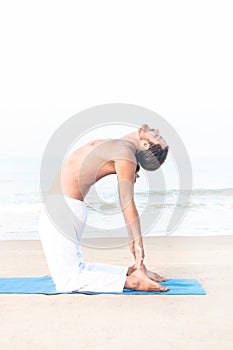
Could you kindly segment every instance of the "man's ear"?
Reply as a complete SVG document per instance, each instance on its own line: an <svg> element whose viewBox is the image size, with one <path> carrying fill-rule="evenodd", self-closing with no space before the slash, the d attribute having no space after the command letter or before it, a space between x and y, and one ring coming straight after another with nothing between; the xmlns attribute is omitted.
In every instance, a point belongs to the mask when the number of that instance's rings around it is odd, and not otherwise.
<svg viewBox="0 0 233 350"><path fill-rule="evenodd" d="M150 142L148 138L148 134L147 131L149 127L147 126L149 125L143 124L138 130L139 140L142 147L146 150L148 150L150 146Z"/></svg>
<svg viewBox="0 0 233 350"><path fill-rule="evenodd" d="M146 150L148 150L150 146L151 142L150 144L150 141L146 138L141 137L140 139L140 143L142 147Z"/></svg>

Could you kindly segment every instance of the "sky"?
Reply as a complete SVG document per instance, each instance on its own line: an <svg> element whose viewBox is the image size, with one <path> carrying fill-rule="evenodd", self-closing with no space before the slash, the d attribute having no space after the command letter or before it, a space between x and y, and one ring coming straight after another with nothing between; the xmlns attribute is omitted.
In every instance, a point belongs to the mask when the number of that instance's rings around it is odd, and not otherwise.
<svg viewBox="0 0 233 350"><path fill-rule="evenodd" d="M78 112L94 106L109 103L128 103L137 105L153 110L167 120L183 140L191 159L230 159L231 164L233 157L232 137L233 125L233 60L232 39L233 27L231 7L231 1L146 1L71 1L67 2L50 0L35 2L22 0L16 1L2 2L0 10L1 55L0 60L0 113L1 117L0 140L0 158L41 157L49 139L60 125Z"/></svg>

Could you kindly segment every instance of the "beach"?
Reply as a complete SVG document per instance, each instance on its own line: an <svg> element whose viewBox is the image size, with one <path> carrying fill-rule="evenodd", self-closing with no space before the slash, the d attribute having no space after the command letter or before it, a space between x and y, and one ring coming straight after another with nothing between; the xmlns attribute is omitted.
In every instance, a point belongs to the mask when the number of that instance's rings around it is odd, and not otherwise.
<svg viewBox="0 0 233 350"><path fill-rule="evenodd" d="M38 349L84 349L88 350L101 349L117 350L122 349L149 349L160 348L164 350L171 349L201 349L228 350L233 348L233 337L232 333L233 317L232 311L233 307L233 236L187 237L145 237L144 241L146 257L145 262L147 267L168 278L192 278L197 279L204 289L207 295L172 295L84 295L80 294L56 295L0 295L0 308L1 330L0 348L8 350L15 349L31 350ZM27 277L48 275L47 266L39 240L0 241L0 277ZM133 262L127 246L114 249L94 249L84 246L83 251L84 258L90 262L99 262L130 266ZM93 238L90 243L87 239L85 245L93 244ZM112 239L117 244L118 238ZM102 245L96 242L96 246Z"/></svg>

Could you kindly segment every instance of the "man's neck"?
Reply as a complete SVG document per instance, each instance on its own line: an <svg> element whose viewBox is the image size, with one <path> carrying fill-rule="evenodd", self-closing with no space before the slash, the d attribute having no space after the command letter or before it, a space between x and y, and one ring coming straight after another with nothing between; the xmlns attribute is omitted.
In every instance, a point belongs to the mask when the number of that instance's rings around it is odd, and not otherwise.
<svg viewBox="0 0 233 350"><path fill-rule="evenodd" d="M134 145L137 150L140 149L140 144L138 132L136 131L137 132L133 132L125 135L120 138L121 139L122 139L126 140L130 142Z"/></svg>

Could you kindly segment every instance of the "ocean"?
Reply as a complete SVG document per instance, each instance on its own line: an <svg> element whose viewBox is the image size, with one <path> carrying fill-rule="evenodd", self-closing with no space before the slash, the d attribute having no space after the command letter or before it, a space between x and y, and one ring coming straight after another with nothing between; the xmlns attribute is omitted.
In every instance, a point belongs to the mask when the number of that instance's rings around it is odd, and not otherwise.
<svg viewBox="0 0 233 350"><path fill-rule="evenodd" d="M38 240L38 221L42 205L40 190L40 159L36 158L19 159L0 159L0 218L0 240ZM231 186L232 176L231 169L228 164L228 170L221 171L221 166L213 173L214 164L205 161L194 167L194 177L195 181L190 201L187 205L186 214L176 229L169 235L181 236L233 235L233 222L232 218L233 206L233 186ZM123 217L119 208L117 189L116 176L112 175L99 181L95 188L95 197L91 190L86 199L88 210L87 228L83 234L87 237L99 237L111 235L111 228L119 228L124 226ZM157 190L153 190L148 204L148 190L146 186L146 173L142 173L135 186L135 202L140 215L146 208L151 216L158 217L154 225L145 235L152 236L163 236L168 235L166 228L171 217L177 205L176 201L179 193L177 186L171 182L166 188L165 194ZM170 170L170 178L174 175Z"/></svg>

